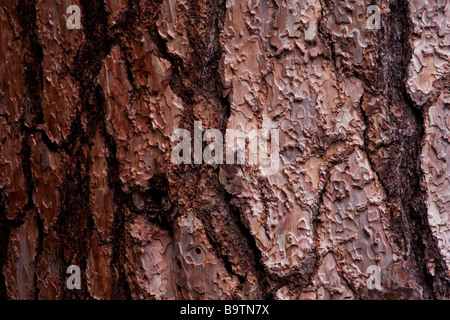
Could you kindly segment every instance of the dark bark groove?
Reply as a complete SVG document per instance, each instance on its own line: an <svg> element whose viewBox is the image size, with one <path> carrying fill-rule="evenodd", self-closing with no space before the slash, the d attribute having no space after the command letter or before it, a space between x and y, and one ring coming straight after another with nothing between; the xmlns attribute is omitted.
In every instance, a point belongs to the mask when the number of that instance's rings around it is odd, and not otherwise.
<svg viewBox="0 0 450 320"><path fill-rule="evenodd" d="M426 143L428 111L448 88L448 73L433 83L429 99L421 106L408 88L408 67L416 54L414 6L405 0L375 1L382 9L380 31L359 26L368 4L361 0L348 5L326 0L310 5L308 15L300 2L293 5L276 1L246 1L235 5L225 0L186 1L146 0L80 0L82 30L77 30L81 42L70 63L57 66L59 86L47 88L45 52L55 52L56 61L68 52L64 25L46 25L46 2L18 0L16 8L2 3L2 23L9 46L0 47L0 58L8 59L21 52L20 72L0 60L2 66L18 78L0 80L0 179L0 246L0 299L13 299L26 291L30 298L97 299L167 298L242 299L324 298L385 299L406 298L449 299L450 283L446 255L435 236L427 201L429 193L422 155ZM171 132L178 127L194 133L194 121L203 121L203 129L217 128L223 135L239 121L248 121L245 131L254 125L262 126L264 116L280 121L282 170L273 177L264 177L255 166L226 164L171 164ZM68 138L55 140L48 130L45 96L65 95L72 82L62 80L66 75L75 82L81 105L56 106L71 112L67 118ZM383 279L407 279L404 283L387 288L369 288L367 266L362 251L389 255L383 247L402 253L400 270L382 270ZM49 177L35 171L45 170L39 144L52 156L61 157L59 186L47 186ZM54 224L47 230L47 219L36 199L39 188L48 188L58 205L44 192L44 208L59 207ZM56 255L59 274L46 285L57 288L49 294L42 285L50 253ZM67 266L79 265L83 277L81 290L66 289ZM97 272L91 257L102 266L107 255L109 277L98 286L84 279ZM26 194L26 204L14 212L8 211L18 190ZM30 283L19 290L7 275L23 279L21 272L32 275ZM365 179L364 170L373 172L373 190L356 180ZM374 204L379 206L379 220L370 225L369 211ZM20 102L20 121L11 120L9 109ZM372 243L376 229L386 233L382 246ZM97 160L94 153L100 136L105 159ZM112 209L110 231L101 225L108 217L97 218ZM99 242L109 252L95 252L97 235L106 232ZM367 255L370 266L382 266L382 258ZM199 222L188 227L184 224L191 212ZM19 86L23 81L23 99L9 87ZM24 229L31 234L28 240L16 241ZM103 185L95 189L97 174L103 178ZM377 193L384 199L380 202L369 198ZM55 6L53 15L67 15ZM34 231L37 235L35 243L28 244ZM349 162L361 153L358 164ZM273 231L285 222L286 230ZM354 222L364 215L364 225ZM18 266L32 256L28 266ZM26 221L31 212L37 221ZM16 146L7 148L13 141L21 141ZM44 38L56 31L55 39ZM291 22L304 13L302 21ZM391 136L378 139L387 131ZM125 125L131 132L121 132ZM348 229L356 234L347 237Z"/></svg>

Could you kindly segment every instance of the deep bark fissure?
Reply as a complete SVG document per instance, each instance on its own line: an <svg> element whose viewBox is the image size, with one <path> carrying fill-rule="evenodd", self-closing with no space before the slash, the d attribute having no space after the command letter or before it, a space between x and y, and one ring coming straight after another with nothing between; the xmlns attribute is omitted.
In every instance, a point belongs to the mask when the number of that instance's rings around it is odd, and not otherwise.
<svg viewBox="0 0 450 320"><path fill-rule="evenodd" d="M114 276L112 278L112 288L111 299L129 299L131 296L130 288L126 278L124 267L124 262L125 258L124 254L125 250L125 243L124 239L125 231L125 202L129 203L132 201L123 191L119 176L118 177L119 167L119 162L116 157L117 147L116 143L113 137L109 135L106 128L106 124L103 124L101 131L104 140L108 150L108 155L106 158L108 166L108 185L113 189L113 200L116 207L114 211L113 227L113 235L112 244L113 246L111 262L111 274L115 276L117 271L119 275L118 277Z"/></svg>
<svg viewBox="0 0 450 320"><path fill-rule="evenodd" d="M107 17L103 1L82 0L80 4L83 13L82 18L82 23L86 41L80 48L70 68L70 72L78 81L80 87L79 91L81 100L81 111L77 111L69 136L64 144L67 150L68 156L75 159L75 166L68 164L62 187L63 199L58 222L59 236L64 245L60 253L62 262L79 265L82 270L86 270L86 263L90 248L90 240L93 230L93 220L90 205L90 169L92 165L92 157L88 154L92 145L92 139L104 121L104 99L102 89L97 83L97 79L103 60L110 50L111 42L107 33L108 28ZM74 297L88 299L92 298L85 284L80 292L63 290L63 297Z"/></svg>
<svg viewBox="0 0 450 320"><path fill-rule="evenodd" d="M35 127L36 124L43 123L43 116L41 100L41 93L43 90L43 69L42 65L43 57L43 50L38 38L37 32L38 28L36 22L36 0L26 1L28 0L19 0L17 8L20 27L21 27L21 35L24 42L25 53L24 57L26 92L27 97L26 104L24 107L24 117L26 126L31 127ZM29 122L26 116L27 114L31 114L32 118Z"/></svg>
<svg viewBox="0 0 450 320"><path fill-rule="evenodd" d="M118 177L119 167L119 162L116 157L117 151L117 146L114 139L107 131L105 122L103 123L101 131L105 144L109 152L106 158L108 166L108 184L113 191L113 201L116 207L114 211L113 227L113 236L112 243L113 247L112 252L111 265L110 267L112 276L112 288L111 299L129 299L131 296L130 288L125 276L124 263L125 258L124 254L125 250L125 243L124 239L125 231L125 202L126 200L129 204L132 200L127 197L123 191L119 176ZM118 273L118 277L115 277L116 273Z"/></svg>
<svg viewBox="0 0 450 320"><path fill-rule="evenodd" d="M256 241L254 237L251 233L249 229L245 224L242 217L242 214L239 209L231 204L231 195L226 193L227 197L229 200L230 213L232 214L232 218L235 222L239 230L239 236L244 240L249 253L251 254L250 257L246 256L244 257L249 260L249 263L254 271L258 281L261 292L262 298L267 299L273 299L275 295L274 290L270 290L270 285L268 273L263 264L262 259L262 254L257 246Z"/></svg>
<svg viewBox="0 0 450 320"><path fill-rule="evenodd" d="M189 62L188 69L181 68L173 70L178 80L171 83L172 88L178 88L177 93L189 106L195 102L191 99L192 92L185 85L179 86L180 81L187 78L190 83L200 83L199 93L206 97L210 97L217 109L219 130L225 132L227 121L230 115L230 104L228 96L224 96L225 90L222 83L220 68L223 54L219 39L224 23L226 11L226 1L211 1L208 3L210 24L213 29L210 33L215 34L213 38L202 39L196 32L195 26L200 23L199 8L194 5L189 12L191 26L187 30L189 43L193 49L193 60ZM266 290L267 277L261 263L260 253L253 238L242 222L235 208L230 203L230 196L220 184L218 169L208 174L202 174L202 171L194 166L189 168L197 176L208 180L210 185L214 186L218 194L228 205L228 212L231 216L218 215L211 217L207 208L200 204L198 210L199 217L204 225L207 236L216 254L221 260L230 275L236 275L242 285L246 280L247 276L237 269L238 267L248 271L256 277L260 287L262 297L268 298L269 294ZM184 66L183 60L168 52L166 46L160 43L158 51L171 62L172 66ZM217 234L214 225L216 223L222 223L227 226L225 234ZM241 249L233 252L238 254L239 267L230 261L232 251L232 247ZM192 107L188 107L185 113L188 125L193 125ZM152 33L158 42L164 41L159 35L155 37L157 30Z"/></svg>
<svg viewBox="0 0 450 320"><path fill-rule="evenodd" d="M391 14L384 19L388 34L386 39L389 43L380 43L378 50L384 51L392 58L387 60L387 75L382 68L377 73L384 79L379 81L386 86L376 88L388 98L389 107L397 104L404 110L405 116L398 120L390 114L391 124L394 128L403 128L403 123L410 122L414 128L406 128L397 132L391 147L391 159L396 159L395 154L401 152L402 156L398 163L391 163L392 170L396 167L400 168L399 176L388 168L381 175L374 165L373 154L369 152L369 160L385 190L388 197L394 199L395 208L391 208L399 211L400 217L393 217L394 230L397 230L396 234L403 234L409 252L412 256L414 267L418 276L422 281L426 298L436 298L436 293L433 287L433 278L427 271L426 264L429 259L429 250L436 258L441 256L432 237L428 221L425 190L422 185L423 177L420 158L425 135L423 110L415 106L409 96L406 88L407 76L407 68L412 56L412 50L409 41L412 27L409 17L409 6L407 1L399 0L390 6ZM445 285L442 279L446 276L441 257L437 262L441 267L438 278L442 285L438 287L445 291ZM391 180L398 181L399 184L387 183ZM445 296L445 292L441 292L441 296ZM384 66L385 60L380 65Z"/></svg>
<svg viewBox="0 0 450 320"><path fill-rule="evenodd" d="M72 155L76 160L71 166L66 167L66 176L64 177L61 189L65 191L62 201L61 210L57 223L57 227L59 238L62 243L60 252L61 266L61 275L65 274L65 268L71 265L78 265L82 271L86 271L87 259L89 252L91 234L93 230L92 225L92 217L89 202L90 189L89 191L90 179L88 173L92 163L91 157L83 150L79 150ZM62 297L65 299L69 298L80 299L91 299L90 295L84 281L81 290L66 290L63 286ZM66 192L71 189L71 192Z"/></svg>
<svg viewBox="0 0 450 320"><path fill-rule="evenodd" d="M186 70L182 59L168 50L166 42L159 33L156 22L158 18L158 14L160 11L163 0L159 0L155 2L153 10L154 11L147 29L152 40L156 47L156 51L157 55L169 61L171 65L172 76L170 82L170 87L176 94L179 97L185 102L188 107L195 102L195 95L191 88L184 83L190 81L192 74L191 70Z"/></svg>
<svg viewBox="0 0 450 320"><path fill-rule="evenodd" d="M424 287L428 292L426 296L433 298L446 296L450 290L448 279L445 279L445 268L441 255L431 234L431 230L428 221L426 199L426 192L421 184L424 179L424 174L421 167L421 162L422 146L424 142L425 135L423 110L414 105L407 92L406 86L407 78L407 67L412 55L412 50L409 40L412 28L409 18L409 6L407 0L399 0L397 9L396 7L393 13L401 16L397 20L394 15L394 20L402 22L403 33L401 35L400 41L403 45L403 50L402 71L398 80L393 83L403 85L397 90L397 94L402 97L406 106L410 109L417 128L412 143L415 147L406 148L411 156L411 150L414 151L411 162L407 162L404 166L405 170L414 169L406 183L413 186L415 192L403 200L407 209L406 215L412 237L411 240L416 262L418 274L422 276ZM426 265L430 259L430 254L436 258L437 270L437 276L433 277L427 270ZM434 277L440 282L441 293L434 290Z"/></svg>

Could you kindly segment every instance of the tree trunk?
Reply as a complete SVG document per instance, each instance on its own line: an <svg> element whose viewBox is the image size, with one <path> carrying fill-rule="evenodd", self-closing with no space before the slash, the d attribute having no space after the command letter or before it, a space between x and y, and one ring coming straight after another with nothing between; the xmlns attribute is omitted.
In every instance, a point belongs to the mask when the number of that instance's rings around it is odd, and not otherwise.
<svg viewBox="0 0 450 320"><path fill-rule="evenodd" d="M449 3L399 0L349 1L319 0L199 0L0 0L0 268L0 299L450 299L450 110ZM233 130L261 134L267 120L274 124L270 137L279 136L269 150L279 149L275 172L268 172L261 162L252 162L248 147L244 163L229 159L216 148L213 154L224 158L208 164L206 153L213 143ZM192 150L175 153L178 142L172 134L179 129L193 137ZM80 289L69 287L70 278L69 266L80 267ZM195 138L199 123L217 139ZM183 155L184 163L174 162L174 154ZM79 27L76 7L80 9Z"/></svg>

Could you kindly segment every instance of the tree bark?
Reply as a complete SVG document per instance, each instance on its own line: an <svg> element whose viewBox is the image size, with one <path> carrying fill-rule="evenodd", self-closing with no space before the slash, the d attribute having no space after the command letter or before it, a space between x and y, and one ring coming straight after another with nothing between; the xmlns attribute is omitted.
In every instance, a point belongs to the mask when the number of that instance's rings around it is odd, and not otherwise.
<svg viewBox="0 0 450 320"><path fill-rule="evenodd" d="M450 67L448 50L450 7L447 1L376 0L372 1L190 0L0 0L0 268L0 299L450 299ZM225 138L227 130L259 130L268 119L276 124L279 135L279 171L268 176L260 165L247 163L174 164L174 130L185 129L194 137L194 126L200 120L204 129L218 129ZM67 268L73 264L81 269L80 289L67 288ZM81 28L70 28L70 5L81 8Z"/></svg>

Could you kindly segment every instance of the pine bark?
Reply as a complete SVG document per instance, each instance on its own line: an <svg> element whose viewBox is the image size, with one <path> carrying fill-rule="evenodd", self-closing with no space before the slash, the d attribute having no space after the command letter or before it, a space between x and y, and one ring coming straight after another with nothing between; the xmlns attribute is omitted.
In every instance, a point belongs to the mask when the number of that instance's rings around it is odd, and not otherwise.
<svg viewBox="0 0 450 320"><path fill-rule="evenodd" d="M226 0L0 0L0 299L449 299L450 295L450 113L449 2L442 1ZM204 128L249 130L260 128L266 118L277 123L280 134L280 169L275 175L264 175L258 166L247 164L174 164L170 154L175 145L170 136L178 127L194 132L194 121L201 121ZM81 289L70 290L65 284L69 265L81 267ZM69 29L67 8L73 4L81 9L81 29ZM380 13L379 28L369 28L368 6L376 5Z"/></svg>

